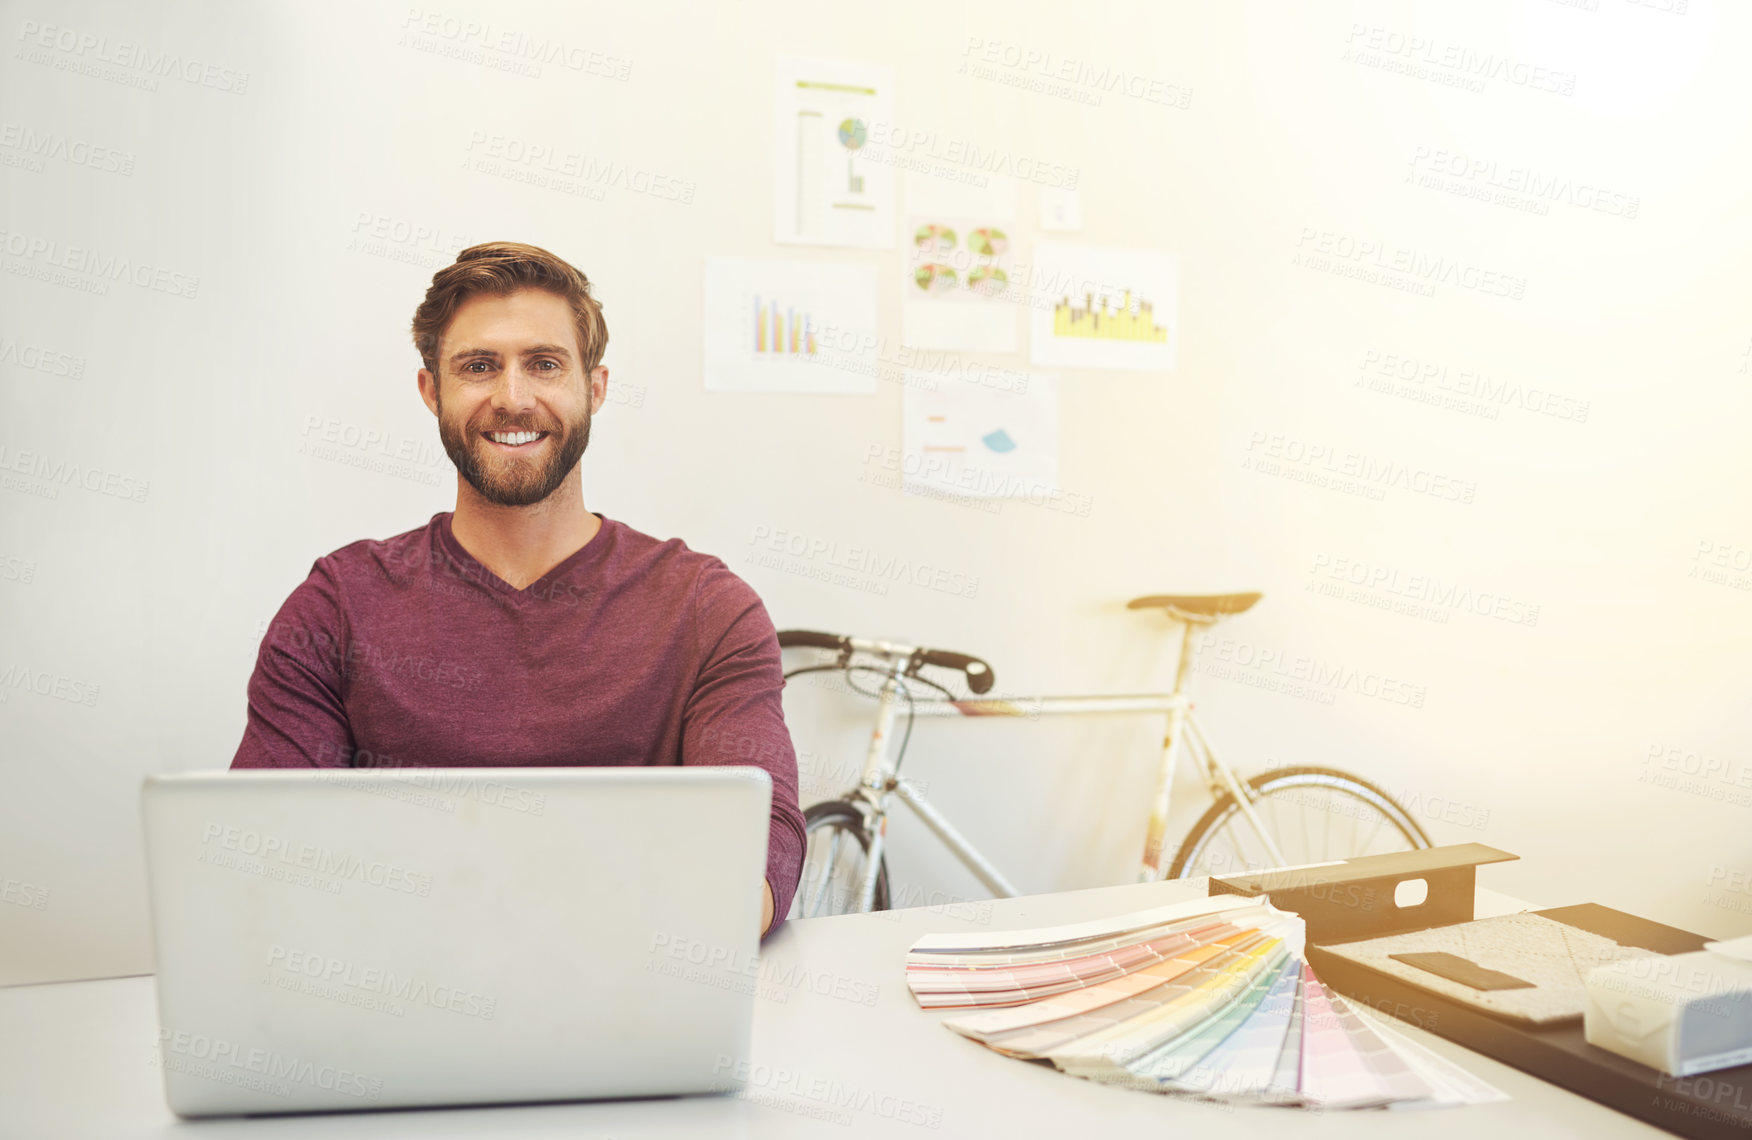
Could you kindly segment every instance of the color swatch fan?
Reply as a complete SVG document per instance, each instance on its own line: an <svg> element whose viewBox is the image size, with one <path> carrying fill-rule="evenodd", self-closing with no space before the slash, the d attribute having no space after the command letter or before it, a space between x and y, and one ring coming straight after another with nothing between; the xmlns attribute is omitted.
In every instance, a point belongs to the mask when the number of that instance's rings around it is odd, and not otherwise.
<svg viewBox="0 0 1752 1140"><path fill-rule="evenodd" d="M923 936L908 950L907 983L923 1008L967 1010L943 1024L1005 1056L1050 1062L1065 1073L1104 1083L1225 1102L1327 1109L1439 1107L1504 1099L1498 1092L1325 988L1303 961L1304 929L1300 916L1275 909L1266 899L1221 895L1085 923L1004 933L948 933Z"/></svg>

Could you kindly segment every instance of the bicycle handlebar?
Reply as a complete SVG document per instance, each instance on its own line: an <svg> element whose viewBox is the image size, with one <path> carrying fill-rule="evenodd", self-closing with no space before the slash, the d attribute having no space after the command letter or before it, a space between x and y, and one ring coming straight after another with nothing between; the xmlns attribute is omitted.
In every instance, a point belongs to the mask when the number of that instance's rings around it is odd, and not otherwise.
<svg viewBox="0 0 1752 1140"><path fill-rule="evenodd" d="M905 675L913 675L925 665L954 669L962 672L971 691L977 695L988 693L995 683L995 676L989 664L977 657L945 650L932 649L890 642L808 630L782 630L777 633L780 648L804 647L826 649L838 653L844 663L855 652L865 652L894 659L906 658Z"/></svg>
<svg viewBox="0 0 1752 1140"><path fill-rule="evenodd" d="M943 650L919 649L912 656L913 665L909 666L909 672L921 665L932 665L960 670L964 675L971 690L976 694L984 694L992 688L995 679L989 665L977 657Z"/></svg>

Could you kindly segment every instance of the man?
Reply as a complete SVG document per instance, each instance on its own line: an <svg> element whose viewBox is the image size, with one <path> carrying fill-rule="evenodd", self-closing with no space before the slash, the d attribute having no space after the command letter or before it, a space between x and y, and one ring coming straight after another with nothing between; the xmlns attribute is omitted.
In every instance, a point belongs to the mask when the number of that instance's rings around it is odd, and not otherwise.
<svg viewBox="0 0 1752 1140"><path fill-rule="evenodd" d="M586 510L578 463L607 390L606 327L585 275L544 249L502 241L472 247L435 275L411 327L423 361L417 384L458 474L456 509L389 540L361 540L320 558L284 604L264 638L248 689L248 725L231 767L480 766L758 764L772 776L773 799L761 927L764 937L785 915L797 885L804 843L795 754L782 715L780 653L773 625L755 592L717 559Z"/></svg>

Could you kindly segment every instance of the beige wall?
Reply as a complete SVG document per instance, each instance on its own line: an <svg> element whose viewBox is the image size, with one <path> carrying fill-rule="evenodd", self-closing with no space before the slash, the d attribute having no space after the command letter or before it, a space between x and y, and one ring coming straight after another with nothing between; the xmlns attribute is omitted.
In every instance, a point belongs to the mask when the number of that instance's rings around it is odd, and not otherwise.
<svg viewBox="0 0 1752 1140"><path fill-rule="evenodd" d="M143 772L226 765L243 730L244 688L262 626L317 556L360 537L397 534L454 505L454 477L416 393L406 323L430 273L465 242L505 236L552 247L598 280L612 333L611 395L585 466L591 508L722 556L760 590L778 624L890 635L985 655L1007 691L1130 691L1165 680L1169 645L1122 601L1136 593L1261 588L1265 603L1218 631L1199 709L1238 767L1301 761L1356 768L1422 805L1438 841L1484 841L1523 855L1484 881L1550 904L1595 900L1717 935L1752 931L1752 769L1745 673L1752 632L1746 189L1749 15L1739 5L1598 3L1101 5L1066 26L1062 4L493 4L434 3L417 5L0 4L8 61L0 73L0 448L100 472L91 489L0 489L0 668L50 691L0 686L1 982L145 972L150 968L136 804ZM949 171L970 144L1077 175L1088 242L1174 251L1181 266L1179 367L1171 374L1063 373L1063 486L1092 503L1086 517L1015 502L989 514L882 487L866 456L899 443L900 388L857 398L705 394L700 377L701 261L710 254L841 259L879 267L884 336L899 337L900 254L775 247L771 241L770 67L776 51L896 66L898 125L932 132ZM1155 730L1142 722L921 725L907 770L1028 891L1123 882L1140 845ZM972 600L892 581L881 594L757 565L755 536L785 531L978 577ZM578 196L471 167L500 135L691 184L690 203L612 185ZM810 786L861 748L857 703L801 682L786 697ZM975 884L904 817L891 832L896 887L917 899L977 894ZM1492 596L1485 613L1399 614L1346 595L1350 572ZM534 77L505 72L455 28L483 17L500 33L584 49ZM1064 62L1144 76L1143 98L1072 83L1075 99L1028 83ZM1360 679L1291 696L1260 687L1262 656ZM71 247L164 272L139 284L80 273L45 283ZM1489 414L1413 398L1480 375L1499 388ZM1344 466L1421 472L1372 499L1332 485ZM379 437L400 466L373 471L363 445L310 455L327 431ZM178 71L145 90L123 43L176 55ZM1387 677L1422 695L1419 708L1362 693L1362 679ZM1549 191L1502 203L1494 185L1529 172ZM1038 186L1022 185L1020 242L1032 244Z"/></svg>

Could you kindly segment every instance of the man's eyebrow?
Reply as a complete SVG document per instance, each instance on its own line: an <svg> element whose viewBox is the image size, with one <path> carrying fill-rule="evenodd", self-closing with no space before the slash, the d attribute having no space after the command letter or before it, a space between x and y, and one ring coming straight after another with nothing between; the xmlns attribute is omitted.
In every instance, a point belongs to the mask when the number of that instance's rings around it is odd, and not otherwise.
<svg viewBox="0 0 1752 1140"><path fill-rule="evenodd" d="M448 358L453 362L477 358L498 359L500 355L496 350L480 347L458 349ZM551 344L538 344L522 350L522 356L553 355L570 358L571 352L563 346Z"/></svg>

